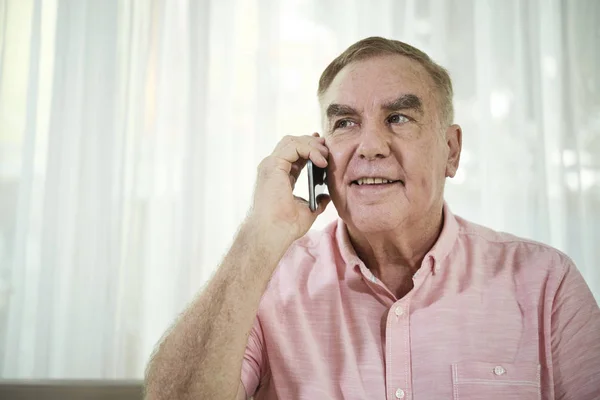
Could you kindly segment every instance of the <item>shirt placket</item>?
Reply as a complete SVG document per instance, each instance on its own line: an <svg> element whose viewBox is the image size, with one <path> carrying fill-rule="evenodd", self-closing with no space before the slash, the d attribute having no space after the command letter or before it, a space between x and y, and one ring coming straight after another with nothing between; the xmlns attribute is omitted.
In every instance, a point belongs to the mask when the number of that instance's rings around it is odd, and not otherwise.
<svg viewBox="0 0 600 400"><path fill-rule="evenodd" d="M385 349L386 379L386 400L413 399L411 362L412 358L410 343L410 311L411 299L415 292L430 275L434 262L432 257L428 257L424 261L421 268L413 278L414 286L412 291L400 300L395 301L389 309L386 321ZM388 299L396 297L363 265L357 265L366 279L368 284L376 295L378 290L386 293Z"/></svg>
<svg viewBox="0 0 600 400"><path fill-rule="evenodd" d="M402 299L394 303L388 313L386 324L386 391L388 400L408 399L412 399L411 359L410 340L410 303L409 299Z"/></svg>

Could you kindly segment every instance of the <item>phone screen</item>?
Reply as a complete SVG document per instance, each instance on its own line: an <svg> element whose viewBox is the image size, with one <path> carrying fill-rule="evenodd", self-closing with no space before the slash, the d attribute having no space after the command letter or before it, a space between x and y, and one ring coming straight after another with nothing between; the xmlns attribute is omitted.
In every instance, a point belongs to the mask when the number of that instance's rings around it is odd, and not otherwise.
<svg viewBox="0 0 600 400"><path fill-rule="evenodd" d="M324 168L320 168L313 164L311 160L308 160L307 165L309 192L309 203L310 209L314 212L317 208L317 196L321 194L325 191L325 178L326 172Z"/></svg>

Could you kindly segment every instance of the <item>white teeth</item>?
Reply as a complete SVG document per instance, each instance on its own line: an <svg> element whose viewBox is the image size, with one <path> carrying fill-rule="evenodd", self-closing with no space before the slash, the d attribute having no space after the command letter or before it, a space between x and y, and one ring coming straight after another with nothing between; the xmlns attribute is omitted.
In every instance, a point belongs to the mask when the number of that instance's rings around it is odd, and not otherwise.
<svg viewBox="0 0 600 400"><path fill-rule="evenodd" d="M358 185L362 185L367 184L367 185L374 184L381 184L392 183L393 181L382 178L361 178L356 181Z"/></svg>

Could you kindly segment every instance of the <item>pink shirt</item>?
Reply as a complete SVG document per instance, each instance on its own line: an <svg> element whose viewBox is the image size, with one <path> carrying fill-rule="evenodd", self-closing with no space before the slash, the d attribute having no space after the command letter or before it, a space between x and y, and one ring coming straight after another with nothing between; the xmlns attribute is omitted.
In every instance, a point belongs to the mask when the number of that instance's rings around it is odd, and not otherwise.
<svg viewBox="0 0 600 400"><path fill-rule="evenodd" d="M567 256L548 246L490 230L454 216L445 205L443 231L414 276L414 288L404 297L398 300L365 266L352 249L343 220L338 220L321 232L311 232L291 246L275 272L261 301L258 314L249 338L242 369L242 381L249 396L254 394L255 399L504 399L600 399L600 310L583 278Z"/></svg>

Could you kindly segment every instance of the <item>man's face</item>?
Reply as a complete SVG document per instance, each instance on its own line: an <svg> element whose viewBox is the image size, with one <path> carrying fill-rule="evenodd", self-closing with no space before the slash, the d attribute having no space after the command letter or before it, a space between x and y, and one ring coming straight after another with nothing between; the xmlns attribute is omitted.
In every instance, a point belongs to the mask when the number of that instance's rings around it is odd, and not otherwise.
<svg viewBox="0 0 600 400"><path fill-rule="evenodd" d="M433 81L426 71L419 63L403 56L392 55L377 57L352 63L341 70L320 100L324 123L324 135L330 152L327 181L332 200L340 216L350 225L364 233L389 231L402 224L420 220L432 210L442 205L445 176L453 177L458 166L461 143L461 132L458 126L443 126L440 120L439 102Z"/></svg>

